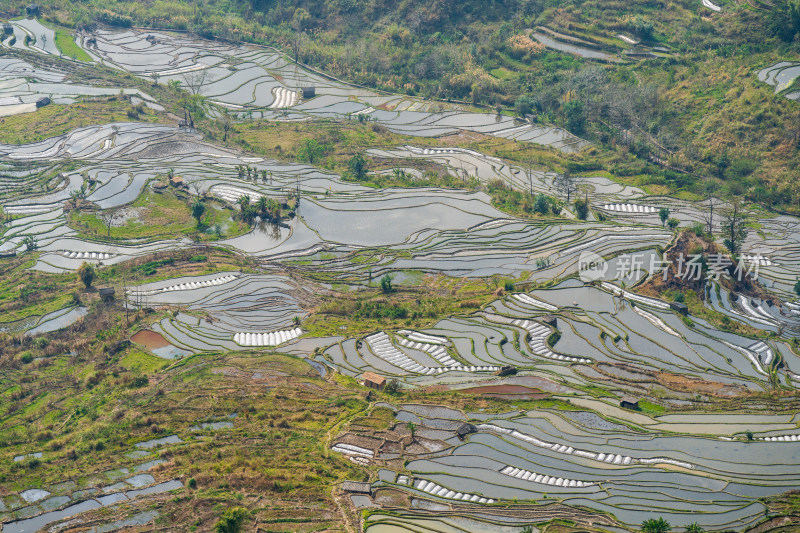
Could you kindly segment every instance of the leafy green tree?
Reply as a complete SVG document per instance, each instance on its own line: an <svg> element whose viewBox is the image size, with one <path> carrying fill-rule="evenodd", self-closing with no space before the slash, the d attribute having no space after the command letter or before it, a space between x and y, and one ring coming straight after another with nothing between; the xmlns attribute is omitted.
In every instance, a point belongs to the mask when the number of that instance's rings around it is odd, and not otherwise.
<svg viewBox="0 0 800 533"><path fill-rule="evenodd" d="M705 529L695 522L691 524L689 524L686 528L686 533L701 533L705 532Z"/></svg>
<svg viewBox="0 0 800 533"><path fill-rule="evenodd" d="M382 292L387 294L393 292L392 282L392 278L387 274L382 277L380 281L381 288Z"/></svg>
<svg viewBox="0 0 800 533"><path fill-rule="evenodd" d="M782 7L777 7L772 10L769 24L773 33L785 42L792 42L800 30L800 0L790 0Z"/></svg>
<svg viewBox="0 0 800 533"><path fill-rule="evenodd" d="M534 98L530 95L525 94L518 97L515 102L514 107L516 115L523 117L532 113L536 106L536 102Z"/></svg>
<svg viewBox="0 0 800 533"><path fill-rule="evenodd" d="M192 216L196 219L198 227L200 225L201 219L206 211L206 207L204 202L198 198L196 198L192 205L191 210Z"/></svg>
<svg viewBox="0 0 800 533"><path fill-rule="evenodd" d="M534 210L538 213L543 214L547 214L550 209L550 202L548 197L542 194L538 194L535 198L534 203Z"/></svg>
<svg viewBox="0 0 800 533"><path fill-rule="evenodd" d="M662 517L657 518L659 519L649 519L644 521L642 525L641 531L644 533L666 533L670 531L671 527L669 523Z"/></svg>
<svg viewBox="0 0 800 533"><path fill-rule="evenodd" d="M652 40L654 28L652 23L640 16L637 16L629 22L629 29L643 40L648 41Z"/></svg>
<svg viewBox="0 0 800 533"><path fill-rule="evenodd" d="M400 389L400 384L398 380L396 379L391 379L385 386L384 391L390 394L396 394Z"/></svg>
<svg viewBox="0 0 800 533"><path fill-rule="evenodd" d="M256 208L262 217L266 217L269 211L269 204L268 200L266 196L261 196L258 200L256 204Z"/></svg>
<svg viewBox="0 0 800 533"><path fill-rule="evenodd" d="M670 210L667 208L661 208L659 211L659 216L662 223L662 227L664 226L670 214Z"/></svg>
<svg viewBox="0 0 800 533"><path fill-rule="evenodd" d="M274 218L278 218L281 213L281 205L276 199L270 198L267 203L268 215Z"/></svg>
<svg viewBox="0 0 800 533"><path fill-rule="evenodd" d="M251 199L249 195L243 194L237 199L237 203L240 207L240 211L244 214L244 213L246 209L250 204Z"/></svg>
<svg viewBox="0 0 800 533"><path fill-rule="evenodd" d="M667 224L669 228L673 230L679 226L680 222L677 218L671 218L667 220Z"/></svg>
<svg viewBox="0 0 800 533"><path fill-rule="evenodd" d="M586 220L588 216L589 211L589 207L587 201L583 199L577 199L574 204L576 215L580 220Z"/></svg>
<svg viewBox="0 0 800 533"><path fill-rule="evenodd" d="M797 295L800 296L800 279L799 277L795 285L794 286L794 290Z"/></svg>
<svg viewBox="0 0 800 533"><path fill-rule="evenodd" d="M22 243L26 246L26 251L35 251L38 247L38 241L36 237L32 235L27 235L23 237Z"/></svg>
<svg viewBox="0 0 800 533"><path fill-rule="evenodd" d="M183 109L186 121L187 121L190 127L194 127L194 120L197 119L199 120L205 117L204 100L203 96L199 94L184 93L178 101L178 105Z"/></svg>
<svg viewBox="0 0 800 533"><path fill-rule="evenodd" d="M242 220L251 222L256 214L256 209L251 203L251 199L249 195L244 194L240 196L236 203L240 209L240 216Z"/></svg>
<svg viewBox="0 0 800 533"><path fill-rule="evenodd" d="M367 162L364 156L359 152L354 155L350 160L348 164L349 169L354 178L358 180L362 180L366 177L367 169Z"/></svg>
<svg viewBox="0 0 800 533"><path fill-rule="evenodd" d="M312 164L320 158L324 152L323 146L315 139L306 139L303 143L298 151L298 158L302 161Z"/></svg>
<svg viewBox="0 0 800 533"><path fill-rule="evenodd" d="M311 19L311 15L306 9L302 8L297 8L294 13L292 23L293 26L296 31L302 31L307 26Z"/></svg>
<svg viewBox="0 0 800 533"><path fill-rule="evenodd" d="M584 133L586 119L584 111L584 105L582 101L578 100L573 100L563 104L562 109L563 110L566 122L566 128L571 132L577 135L580 135Z"/></svg>
<svg viewBox="0 0 800 533"><path fill-rule="evenodd" d="M91 286L93 282L96 278L96 272L94 266L86 262L83 262L81 266L78 268L77 273L79 278L84 284L87 289Z"/></svg>
<svg viewBox="0 0 800 533"><path fill-rule="evenodd" d="M235 507L224 511L219 521L214 525L214 533L240 533L245 522L250 516L250 511L241 507Z"/></svg>

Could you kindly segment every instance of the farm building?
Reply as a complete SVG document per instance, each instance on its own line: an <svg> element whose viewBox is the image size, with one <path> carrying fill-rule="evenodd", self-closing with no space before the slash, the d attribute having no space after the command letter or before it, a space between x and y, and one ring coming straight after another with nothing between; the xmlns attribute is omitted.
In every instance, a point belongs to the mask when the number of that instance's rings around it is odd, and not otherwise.
<svg viewBox="0 0 800 533"><path fill-rule="evenodd" d="M687 315L689 314L688 307L686 304L679 302L670 302L670 307L674 310L678 312L683 315Z"/></svg>
<svg viewBox="0 0 800 533"><path fill-rule="evenodd" d="M385 387L386 383L386 378L372 372L365 372L363 375L364 386L377 390L381 390Z"/></svg>
<svg viewBox="0 0 800 533"><path fill-rule="evenodd" d="M553 315L546 315L542 317L541 321L545 324L555 328L557 328L557 317Z"/></svg>
<svg viewBox="0 0 800 533"><path fill-rule="evenodd" d="M114 298L115 294L115 290L112 286L107 288L99 288L98 292L100 297L104 300L110 300Z"/></svg>
<svg viewBox="0 0 800 533"><path fill-rule="evenodd" d="M471 424L466 423L457 428L456 433L459 439L463 440L467 435L477 432L477 428Z"/></svg>
<svg viewBox="0 0 800 533"><path fill-rule="evenodd" d="M639 400L631 397L624 397L620 399L620 406L623 408L633 410L640 410L639 404Z"/></svg>
<svg viewBox="0 0 800 533"><path fill-rule="evenodd" d="M500 370L496 372L496 375L500 376L504 376L513 375L517 373L517 368L511 365L503 365Z"/></svg>

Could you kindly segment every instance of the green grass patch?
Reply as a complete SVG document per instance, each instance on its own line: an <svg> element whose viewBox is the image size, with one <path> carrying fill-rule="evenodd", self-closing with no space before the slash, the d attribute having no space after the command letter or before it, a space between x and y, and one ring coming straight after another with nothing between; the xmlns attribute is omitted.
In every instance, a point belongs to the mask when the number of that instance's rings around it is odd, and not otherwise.
<svg viewBox="0 0 800 533"><path fill-rule="evenodd" d="M502 80L506 80L515 78L519 75L517 73L504 67L501 67L490 70L490 74L495 77Z"/></svg>
<svg viewBox="0 0 800 533"><path fill-rule="evenodd" d="M91 57L81 48L77 44L73 36L65 30L56 30L55 35L55 42L57 47L62 54L68 57L81 61L88 62L92 61Z"/></svg>
<svg viewBox="0 0 800 533"><path fill-rule="evenodd" d="M145 353L137 349L134 349L119 360L119 365L128 370L137 370L147 374L155 373L163 368L165 364L164 360L156 356Z"/></svg>
<svg viewBox="0 0 800 533"><path fill-rule="evenodd" d="M23 319L32 316L42 316L47 314L64 308L71 304L73 299L70 293L65 294L60 292L52 295L53 298L33 305L27 306L22 309L0 313L0 322L10 322Z"/></svg>
<svg viewBox="0 0 800 533"><path fill-rule="evenodd" d="M133 108L127 100L115 96L89 99L66 105L57 105L53 104L40 108L35 112L5 117L0 133L0 142L7 144L22 144L36 142L66 133L78 128L92 125L132 121L127 112ZM148 108L144 108L142 112L135 121L152 123L160 121L157 114Z"/></svg>
<svg viewBox="0 0 800 533"><path fill-rule="evenodd" d="M0 323L12 322L33 316L40 316L66 307L73 304L73 293L81 288L74 274L48 274L27 270L32 265L28 258L14 258L15 266L8 269L0 280Z"/></svg>
<svg viewBox="0 0 800 533"><path fill-rule="evenodd" d="M249 225L232 217L233 211L225 208L216 200L206 200L207 208L200 227L192 216L190 203L193 199L189 194L169 189L161 193L157 193L148 188L131 206L113 212L119 217L124 217L125 223L116 223L109 229L102 218L108 211L85 211L73 209L69 214L68 221L71 226L85 236L93 239L108 240L171 238L183 235L201 241L213 241L219 238L212 228L219 225L222 237L227 238L243 234L251 229Z"/></svg>
<svg viewBox="0 0 800 533"><path fill-rule="evenodd" d="M664 414L666 411L665 407L658 404L653 403L646 400L639 400L639 406L641 411L647 414L656 416Z"/></svg>

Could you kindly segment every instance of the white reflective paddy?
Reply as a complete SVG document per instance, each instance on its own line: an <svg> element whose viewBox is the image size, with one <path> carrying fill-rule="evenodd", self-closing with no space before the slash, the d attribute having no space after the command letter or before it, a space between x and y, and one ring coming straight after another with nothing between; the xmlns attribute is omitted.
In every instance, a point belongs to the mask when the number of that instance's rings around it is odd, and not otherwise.
<svg viewBox="0 0 800 533"><path fill-rule="evenodd" d="M276 120L294 120L325 117L340 118L364 116L381 123L394 132L426 137L450 134L462 129L521 141L547 145L566 152L579 150L589 143L560 128L521 123L509 117L463 111L450 104L424 101L401 95L383 95L336 81L290 62L284 55L274 50L250 45L228 45L191 36L152 31L129 30L119 31L98 30L94 34L97 44L86 49L101 58L104 62L142 77L157 79L163 83L173 79L193 87L211 101L231 111L238 118L268 118ZM314 87L316 97L303 101L299 96L304 87Z"/></svg>
<svg viewBox="0 0 800 533"><path fill-rule="evenodd" d="M680 527L696 522L708 529L741 529L762 519L767 511L760 498L781 493L798 482L797 456L800 446L785 441L786 453L777 460L765 452L771 442L722 441L713 437L645 430L636 426L603 425L591 426L579 425L559 411L541 410L500 414L460 413L429 406L401 406L394 407L398 421L413 421L421 434L429 428L439 431L449 447L421 458L410 458L403 474L375 484L372 489L391 487L434 502L460 499L483 507L480 512L489 521L502 523L502 514L494 512L492 504L510 505L555 498L562 503L610 513L627 527L636 527L655 513L666 518L673 526ZM462 441L454 437L456 428L465 421L473 422L477 430Z"/></svg>

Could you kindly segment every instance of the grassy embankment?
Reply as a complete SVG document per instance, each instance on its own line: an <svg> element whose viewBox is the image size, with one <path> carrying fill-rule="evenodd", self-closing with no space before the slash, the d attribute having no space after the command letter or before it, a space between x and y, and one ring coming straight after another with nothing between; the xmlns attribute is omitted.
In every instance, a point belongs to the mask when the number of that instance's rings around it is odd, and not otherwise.
<svg viewBox="0 0 800 533"><path fill-rule="evenodd" d="M798 42L784 43L775 36L775 12L784 6L759 3L759 9L725 3L722 13L715 13L693 0L674 2L668 6L584 0L569 5L500 3L488 7L471 1L448 7L409 2L348 12L340 3L317 4L296 0L285 6L243 11L220 5L165 2L144 5L105 0L101 10L61 0L52 4L45 17L68 27L95 18L115 25L151 24L290 48L295 41L291 22L297 6L308 10L300 51L302 60L349 80L384 89L436 98L457 98L509 109L520 96L528 95L536 99L536 112L542 121L572 126L615 154L610 161L595 163L595 168L620 176L651 175L650 183L673 192L684 190L703 195L710 180L726 194L741 196L790 210L799 210L800 192L791 173L798 163L797 122L800 106L774 94L772 88L757 81L753 72L779 61L797 57ZM647 150L634 149L641 157L628 158L630 150L591 113L574 113L574 99L591 100L591 91L622 96L622 111L649 115L639 127L675 152L674 160L695 175L672 174L646 162ZM522 54L509 40L509 35L524 35L539 25L590 42L610 52L621 52L630 47L616 36L621 33L655 46L664 45L671 51L658 59L634 59L618 64L602 64L555 51L530 50ZM583 84L576 75L598 66L613 85ZM631 105L624 103L651 86L656 97ZM0 8L11 16L19 15L19 6L0 2Z"/></svg>
<svg viewBox="0 0 800 533"><path fill-rule="evenodd" d="M61 29L60 28L55 30L55 43L60 52L66 56L79 61L91 62L91 58L82 48L78 46L69 30Z"/></svg>
<svg viewBox="0 0 800 533"><path fill-rule="evenodd" d="M116 122L127 122L134 121L152 123L165 123L165 117L146 107L141 107L133 118L128 114L134 109L128 100L117 96L103 97L87 98L69 105L50 105L40 108L36 112L0 118L0 143L9 144L22 144L35 142L64 134L81 127Z"/></svg>
<svg viewBox="0 0 800 533"><path fill-rule="evenodd" d="M129 206L112 211L117 221L109 228L101 217L109 214L109 210L97 211L70 210L68 221L70 226L88 239L116 241L120 240L141 239L153 240L161 238L173 239L183 237L188 237L200 242L210 241L237 236L250 231L250 225L234 217L234 211L223 202L213 199L205 199L206 209L201 219L200 225L191 215L191 204L193 198L189 194L170 187L162 192L153 191L149 187ZM219 227L220 233L216 233L215 227Z"/></svg>

